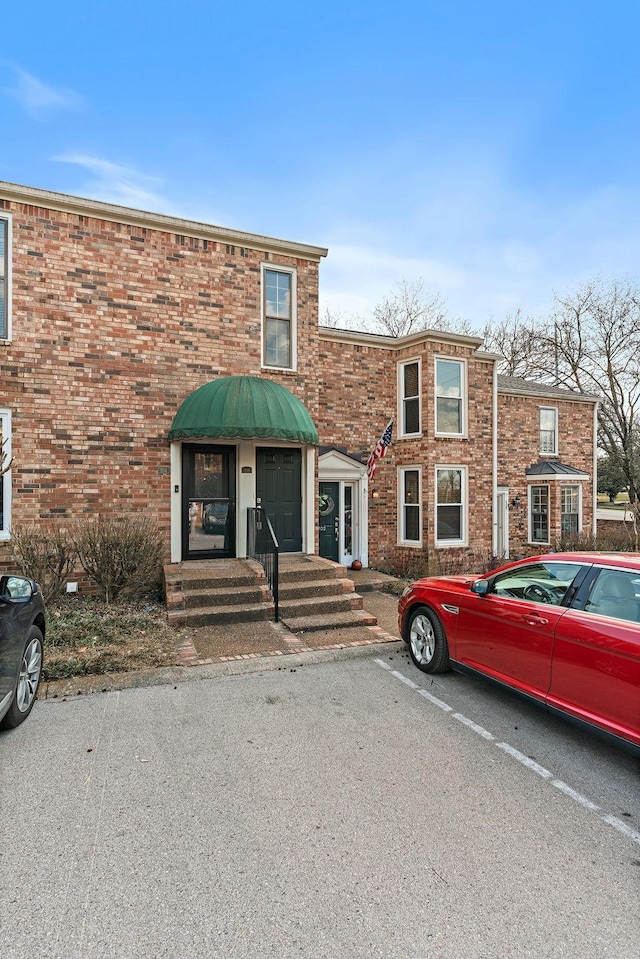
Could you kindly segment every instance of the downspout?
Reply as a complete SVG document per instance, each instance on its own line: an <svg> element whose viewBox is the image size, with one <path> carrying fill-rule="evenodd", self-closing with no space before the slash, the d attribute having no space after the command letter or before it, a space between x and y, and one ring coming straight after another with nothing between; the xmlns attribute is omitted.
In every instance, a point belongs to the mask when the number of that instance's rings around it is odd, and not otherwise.
<svg viewBox="0 0 640 959"><path fill-rule="evenodd" d="M593 472L592 509L592 533L594 540L597 535L597 464L598 460L597 451L597 437L598 415L599 402L597 400L594 406L593 441Z"/></svg>
<svg viewBox="0 0 640 959"><path fill-rule="evenodd" d="M492 457L492 500L493 504L492 513L493 517L492 534L492 555L497 556L498 504L497 497L498 473L498 377L497 366L498 360L493 360L493 396L492 400L493 406L492 441L493 442Z"/></svg>

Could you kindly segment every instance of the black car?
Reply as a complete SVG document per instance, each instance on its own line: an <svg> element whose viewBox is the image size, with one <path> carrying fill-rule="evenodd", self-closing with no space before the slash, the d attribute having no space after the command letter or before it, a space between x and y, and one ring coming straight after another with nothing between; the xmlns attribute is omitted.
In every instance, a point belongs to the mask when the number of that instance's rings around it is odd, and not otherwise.
<svg viewBox="0 0 640 959"><path fill-rule="evenodd" d="M45 609L42 594L36 582L21 576L3 574L0 578L0 728L15 728L29 715L35 700L42 672L45 625Z"/></svg>

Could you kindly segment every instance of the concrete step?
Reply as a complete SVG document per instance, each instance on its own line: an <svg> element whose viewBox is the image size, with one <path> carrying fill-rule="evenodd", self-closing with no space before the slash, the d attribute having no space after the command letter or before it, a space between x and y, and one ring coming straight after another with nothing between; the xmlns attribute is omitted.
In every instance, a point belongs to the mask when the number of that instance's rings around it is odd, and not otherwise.
<svg viewBox="0 0 640 959"><path fill-rule="evenodd" d="M322 561L318 562L310 561L302 563L288 564L286 560L279 563L279 580L281 584L301 581L310 582L318 580L339 579L346 578L346 567Z"/></svg>
<svg viewBox="0 0 640 959"><path fill-rule="evenodd" d="M376 617L362 610L347 610L340 612L320 615L298 616L284 615L280 617L283 624L290 630L295 633L311 632L329 630L347 629L355 627L370 626L376 625L377 621Z"/></svg>
<svg viewBox="0 0 640 959"><path fill-rule="evenodd" d="M225 575L213 574L209 571L188 571L182 575L173 575L165 577L167 591L181 589L190 590L201 590L213 587L217 589L232 589L255 586L258 578L250 573L238 573ZM260 581L265 582L264 575Z"/></svg>
<svg viewBox="0 0 640 959"><path fill-rule="evenodd" d="M314 580L308 581L298 580L279 583L279 594L281 602L304 597L337 596L355 592L353 581L346 579L331 579L327 580Z"/></svg>
<svg viewBox="0 0 640 959"><path fill-rule="evenodd" d="M221 625L229 623L252 623L274 619L274 605L262 568L253 561L232 560L228 562L197 562L165 567L165 579L169 622L175 625L185 624L192 626ZM363 611L363 599L355 590L353 582L347 577L345 567L316 557L281 557L279 571L279 619L293 631L346 629L376 623L375 617Z"/></svg>
<svg viewBox="0 0 640 959"><path fill-rule="evenodd" d="M226 623L242 623L261 622L274 619L274 608L273 603L268 604L260 603L258 604L250 604L209 607L191 607L168 610L168 620L171 626L188 623L189 626L222 625Z"/></svg>
<svg viewBox="0 0 640 959"><path fill-rule="evenodd" d="M354 593L322 597L309 597L288 601L279 599L279 615L282 620L288 617L331 615L335 613L361 610L363 606L362 597Z"/></svg>
<svg viewBox="0 0 640 959"><path fill-rule="evenodd" d="M185 590L184 597L187 608L198 607L208 607L215 608L221 606L226 606L246 604L250 605L262 602L271 602L271 596L267 586L258 586L254 585L250 587L233 587L229 589L223 589Z"/></svg>

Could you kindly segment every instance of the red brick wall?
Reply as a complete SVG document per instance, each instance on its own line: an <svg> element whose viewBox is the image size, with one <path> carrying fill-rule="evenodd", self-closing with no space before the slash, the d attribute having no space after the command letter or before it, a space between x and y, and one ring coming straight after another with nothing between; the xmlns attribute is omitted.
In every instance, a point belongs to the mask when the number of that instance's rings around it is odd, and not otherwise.
<svg viewBox="0 0 640 959"><path fill-rule="evenodd" d="M539 412L541 407L554 407L558 409L558 459L564 464L577 468L588 474L591 479L581 482L583 531L590 534L592 528L593 506L593 478L594 406L590 402L565 400L559 397L546 397L498 393L498 485L509 486L509 500L519 497L520 505L510 507L509 524L512 556L516 554L530 555L540 551L541 547L528 544L528 485L545 485L545 478L528 479L524 470L539 461ZM560 537L560 489L563 484L576 485L568 476L565 482L554 478L548 483L550 494L550 536L552 545Z"/></svg>
<svg viewBox="0 0 640 959"><path fill-rule="evenodd" d="M321 403L319 425L323 443L347 446L349 452L367 457L390 418L394 417L394 442L378 465L375 477L370 486L369 509L369 561L372 566L387 566L416 553L416 547L398 547L398 488L397 467L421 465L423 501L423 550L432 552L435 548L435 467L446 465L467 467L468 483L469 548L490 551L492 536L492 436L493 363L476 355L474 348L431 340L399 349L391 346L384 349L355 344L348 340L337 342L332 338L320 338L320 387ZM435 355L467 360L468 392L468 437L460 440L435 436ZM397 406L397 363L420 359L422 364L422 437L398 439Z"/></svg>
<svg viewBox="0 0 640 959"><path fill-rule="evenodd" d="M391 416L397 420L397 362L418 358L422 361L422 437L398 440L396 421L393 445L378 465L370 500L370 564L385 566L402 554L415 554L415 548L398 549L397 467L421 465L423 484L423 548L434 551L435 465L468 467L469 548L490 551L492 536L492 363L469 344L431 338L400 348L381 339L376 346L317 332L318 265L316 261L142 226L0 200L13 217L13 340L3 346L0 406L13 411L13 522L141 510L152 514L168 537L170 492L168 430L184 397L216 376L244 373L272 377L300 398L317 423L321 444L342 446L366 458ZM559 406L560 460L592 473L593 408L591 404L500 395L499 481L526 502L525 467L537 459L539 405ZM261 371L261 264L267 261L297 270L297 372ZM465 359L468 373L468 436L462 440L434 436L434 357L437 353ZM512 551L526 549L526 510L511 513ZM583 485L584 525L591 524L591 483ZM559 498L552 501L553 521L559 525Z"/></svg>
<svg viewBox="0 0 640 959"><path fill-rule="evenodd" d="M13 411L13 523L42 518L139 510L151 513L169 533L169 445L166 438L176 411L188 393L219 375L248 374L269 376L298 396L315 419L318 413L317 262L105 220L0 200L0 206L13 216L13 341L3 346L0 405ZM261 371L261 263L265 261L297 269L298 368L296 373Z"/></svg>

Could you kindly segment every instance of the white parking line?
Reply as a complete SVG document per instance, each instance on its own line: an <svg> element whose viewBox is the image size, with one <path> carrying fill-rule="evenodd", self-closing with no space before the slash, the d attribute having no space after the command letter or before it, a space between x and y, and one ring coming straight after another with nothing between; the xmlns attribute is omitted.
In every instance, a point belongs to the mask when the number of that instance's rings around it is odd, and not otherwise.
<svg viewBox="0 0 640 959"><path fill-rule="evenodd" d="M475 723L460 713L454 713L453 718L459 721L475 732L483 738L493 741L497 738L481 726Z"/></svg>
<svg viewBox="0 0 640 959"><path fill-rule="evenodd" d="M599 811L599 806L561 780L554 777L552 773L532 759L505 742L496 742L497 747L587 810L594 812ZM390 666L382 660L376 658L375 663L390 672L397 679L431 703L447 713L487 741L496 741L496 737L483 727L477 724L462 714L454 711L452 707L442 700L434 696L418 684ZM635 843L640 845L640 833L615 816L609 814L601 816L602 820Z"/></svg>
<svg viewBox="0 0 640 959"><path fill-rule="evenodd" d="M592 811L598 811L600 807L573 789L561 780L555 779L551 783L551 784L584 807Z"/></svg>
<svg viewBox="0 0 640 959"><path fill-rule="evenodd" d="M500 742L496 746L501 749L529 769L544 779L552 779L552 773L547 770L532 759L523 754L513 747L506 743Z"/></svg>
<svg viewBox="0 0 640 959"><path fill-rule="evenodd" d="M398 679L406 685L415 690L420 689L419 684L413 681L399 672L395 670L391 674Z"/></svg>
<svg viewBox="0 0 640 959"><path fill-rule="evenodd" d="M613 815L607 815L602 817L604 821L615 828L623 834L639 845L640 845L640 833Z"/></svg>
<svg viewBox="0 0 640 959"><path fill-rule="evenodd" d="M434 705L446 712L453 712L452 707L422 688L418 690L419 694L429 701Z"/></svg>

